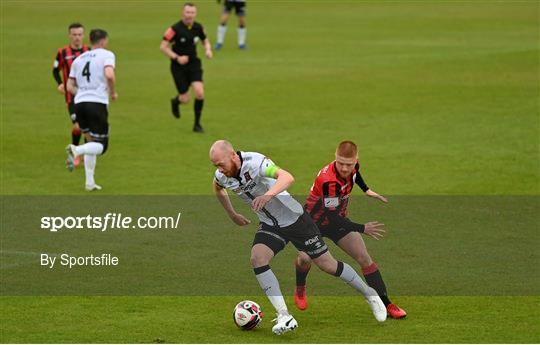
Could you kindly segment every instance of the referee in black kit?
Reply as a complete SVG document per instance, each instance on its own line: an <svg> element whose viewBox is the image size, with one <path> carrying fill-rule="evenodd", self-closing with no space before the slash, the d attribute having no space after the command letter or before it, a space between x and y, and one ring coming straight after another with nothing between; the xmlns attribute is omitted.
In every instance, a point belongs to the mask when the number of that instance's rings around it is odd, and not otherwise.
<svg viewBox="0 0 540 345"><path fill-rule="evenodd" d="M205 48L205 54L207 58L212 58L213 55L210 42L205 33L202 25L194 20L197 14L196 6L192 3L185 3L183 7L182 20L181 20L167 29L163 37L160 48L165 55L171 59L171 70L178 93L179 94L171 99L172 113L176 118L180 118L180 103L188 103L190 99L189 88L191 85L195 94L194 111L195 115L194 132L203 133L204 131L200 123L200 120L204 102L203 69L202 71L201 61L197 56L196 45L198 41L202 41Z"/></svg>

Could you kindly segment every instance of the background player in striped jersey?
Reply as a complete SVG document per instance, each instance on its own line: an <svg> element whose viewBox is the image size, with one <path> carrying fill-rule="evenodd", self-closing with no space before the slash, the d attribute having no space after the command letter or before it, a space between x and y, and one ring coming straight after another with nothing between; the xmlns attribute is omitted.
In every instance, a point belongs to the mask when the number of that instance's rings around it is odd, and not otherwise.
<svg viewBox="0 0 540 345"><path fill-rule="evenodd" d="M233 8L238 19L238 28L237 30L238 38L237 40L239 49L246 49L246 36L247 32L246 23L246 0L224 0L223 12L220 19L220 23L217 30L217 38L215 48L217 50L221 49L224 42L225 35L227 30L227 24L231 11L232 13ZM218 0L218 3L222 1Z"/></svg>
<svg viewBox="0 0 540 345"><path fill-rule="evenodd" d="M388 314L393 318L402 318L406 316L406 312L391 302L387 295L386 286L376 264L370 256L361 235L363 233L378 240L382 235L384 223L372 222L362 224L354 223L347 218L347 207L350 194L354 185L358 185L366 195L386 203L387 199L373 191L366 185L360 173L357 155L357 147L352 141L342 141L336 149L336 159L325 167L319 172L306 201L305 208L319 228L323 236L329 238L338 246L350 256L357 261L369 286L375 289L385 304ZM310 257L301 251L295 262L296 272L296 278L295 303L299 309L303 310L307 309L307 299L305 287L307 275L310 269Z"/></svg>
<svg viewBox="0 0 540 345"><path fill-rule="evenodd" d="M287 192L287 188L294 182L294 177L288 172L276 166L270 159L259 153L235 151L230 143L224 140L214 142L210 150L210 159L217 168L214 179L213 185L216 196L233 222L242 227L251 223L247 218L236 212L228 196L227 190L231 190L246 203L250 204L260 221L251 249L251 261L257 280L276 310L278 315L272 331L278 335L294 329L299 325L289 313L279 286L279 282L269 266L270 262L286 245L290 240L299 251L303 251L324 272L340 278L364 296L377 320L381 322L385 320L387 315L384 304L374 289L366 285L355 271L347 264L336 260L330 253L318 229L301 205Z"/></svg>
<svg viewBox="0 0 540 345"><path fill-rule="evenodd" d="M65 99L70 117L73 125L72 128L72 145L78 145L80 141L81 133L79 125L76 118L74 103L74 96L70 93L65 91L72 63L81 54L89 50L89 47L84 44L84 26L79 23L73 23L68 27L69 37L69 43L68 45L58 49L53 67L53 76L58 85L57 89L61 94L65 95ZM75 167L79 165L80 160L78 157L74 162Z"/></svg>

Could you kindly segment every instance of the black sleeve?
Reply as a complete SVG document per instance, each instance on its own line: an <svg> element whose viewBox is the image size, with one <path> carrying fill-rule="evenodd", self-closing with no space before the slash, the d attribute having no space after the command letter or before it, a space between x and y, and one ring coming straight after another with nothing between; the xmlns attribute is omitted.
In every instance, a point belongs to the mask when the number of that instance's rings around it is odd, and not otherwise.
<svg viewBox="0 0 540 345"><path fill-rule="evenodd" d="M61 67L60 63L62 59L61 53L59 50L58 52L55 59L55 67L53 67L53 76L57 83L59 85L63 83L62 79L60 75L60 67Z"/></svg>
<svg viewBox="0 0 540 345"><path fill-rule="evenodd" d="M203 26L199 24L200 30L199 37L201 41L204 41L207 37L204 30Z"/></svg>
<svg viewBox="0 0 540 345"><path fill-rule="evenodd" d="M350 220L347 218L340 216L338 211L336 210L334 211L328 211L327 216L331 223L332 223L349 231L356 231L362 233L363 233L365 228L364 224L355 223Z"/></svg>
<svg viewBox="0 0 540 345"><path fill-rule="evenodd" d="M53 76L56 81L58 85L62 84L63 82L60 75L60 69L58 68L53 68Z"/></svg>
<svg viewBox="0 0 540 345"><path fill-rule="evenodd" d="M362 177L360 171L358 170L359 166L357 163L356 168L356 172L355 183L361 188L363 192L365 192L370 189L369 188Z"/></svg>

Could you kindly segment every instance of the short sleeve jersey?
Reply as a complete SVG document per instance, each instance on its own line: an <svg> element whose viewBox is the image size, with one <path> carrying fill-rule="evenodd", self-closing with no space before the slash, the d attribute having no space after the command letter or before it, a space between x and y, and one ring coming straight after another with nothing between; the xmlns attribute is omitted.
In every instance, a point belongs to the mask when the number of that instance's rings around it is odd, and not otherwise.
<svg viewBox="0 0 540 345"><path fill-rule="evenodd" d="M115 55L110 51L102 48L98 48L87 52L79 56L72 64L69 77L76 80L78 91L75 97L75 104L83 102L93 102L107 104L109 103L109 93L108 84L105 75L105 67L109 66L115 68Z"/></svg>
<svg viewBox="0 0 540 345"><path fill-rule="evenodd" d="M350 194L355 183L359 185L364 192L370 189L365 183L359 171L359 164L357 163L353 172L347 179L343 179L338 175L334 161L322 169L321 168L312 186L304 207L317 225L328 225L329 221L327 217L329 212L336 212L343 217L347 217L347 208Z"/></svg>
<svg viewBox="0 0 540 345"><path fill-rule="evenodd" d="M237 176L233 177L228 177L216 170L214 179L216 184L233 192L245 202L251 204L252 200L259 196L263 195L276 183L276 179L268 176L272 175L271 171L277 168L271 160L260 153L252 152L241 152L237 152L241 161L241 167ZM301 204L292 197L287 191L283 191L268 201L263 209L256 213L260 221L271 226L284 227L294 224L304 212Z"/></svg>
<svg viewBox="0 0 540 345"><path fill-rule="evenodd" d="M172 50L179 55L187 55L191 58L196 58L197 54L196 45L198 41L204 41L207 37L201 24L195 21L192 26L187 26L182 20L167 29L162 38L172 43Z"/></svg>

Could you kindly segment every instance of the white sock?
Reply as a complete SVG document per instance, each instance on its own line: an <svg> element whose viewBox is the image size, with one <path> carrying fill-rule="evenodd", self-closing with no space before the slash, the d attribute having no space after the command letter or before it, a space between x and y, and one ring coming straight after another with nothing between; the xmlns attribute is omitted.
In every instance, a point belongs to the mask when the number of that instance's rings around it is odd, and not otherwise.
<svg viewBox="0 0 540 345"><path fill-rule="evenodd" d="M256 277L262 289L263 289L271 303L280 315L289 315L287 307L284 299L280 289L279 283L276 277L268 265L267 268L264 272L257 274L256 273Z"/></svg>
<svg viewBox="0 0 540 345"><path fill-rule="evenodd" d="M226 34L227 26L225 25L221 25L221 23L218 27L217 32L217 43L219 44L223 44L225 35Z"/></svg>
<svg viewBox="0 0 540 345"><path fill-rule="evenodd" d="M238 45L244 45L246 41L247 29L246 27L240 28L240 27L237 29L238 33Z"/></svg>
<svg viewBox="0 0 540 345"><path fill-rule="evenodd" d="M343 269L339 277L349 285L366 297L370 296L374 296L378 295L376 291L372 288L367 285L360 277L354 269L346 263L340 263L343 265ZM338 270L339 268L339 262L338 263Z"/></svg>
<svg viewBox="0 0 540 345"><path fill-rule="evenodd" d="M92 155L100 155L103 151L103 144L96 142L89 142L85 144L77 146L74 148L74 152L76 156L85 155L89 154Z"/></svg>
<svg viewBox="0 0 540 345"><path fill-rule="evenodd" d="M97 155L85 153L84 156L85 178L86 176L86 186L91 186L95 185L94 174L96 164L97 160Z"/></svg>

